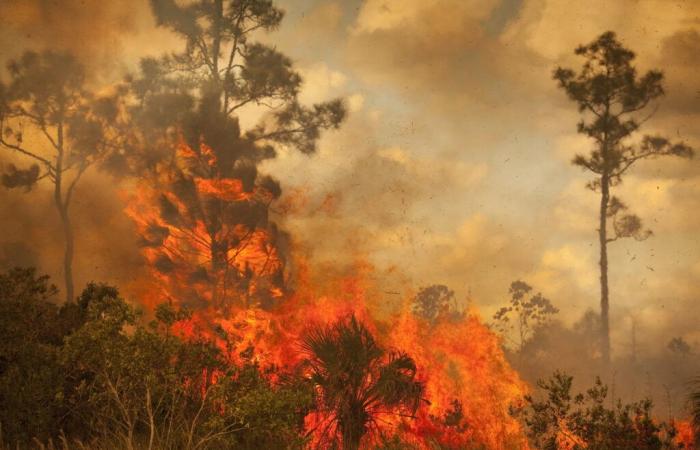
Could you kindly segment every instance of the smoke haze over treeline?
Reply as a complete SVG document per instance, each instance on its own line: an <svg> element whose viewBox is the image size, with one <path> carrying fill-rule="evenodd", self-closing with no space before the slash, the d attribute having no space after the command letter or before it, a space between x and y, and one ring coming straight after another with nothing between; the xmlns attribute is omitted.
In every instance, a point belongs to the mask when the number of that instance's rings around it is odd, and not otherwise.
<svg viewBox="0 0 700 450"><path fill-rule="evenodd" d="M299 98L307 104L344 96L349 117L339 130L323 134L314 156L287 151L261 164L260 170L281 180L282 196L272 211L296 251L305 254L319 271L353 272L358 260L373 266L379 304L390 308L429 284L448 285L461 309L475 308L487 323L497 309L508 303L510 282L522 278L560 309L551 326L536 332L525 350L508 355L529 382L559 368L591 380L597 373L595 350L580 348L593 338L590 310L598 312L599 296L596 237L596 197L584 188L588 175L569 163L575 153L588 151L591 143L576 132L577 111L551 79L555 66L578 66L572 49L614 29L623 44L636 52L639 71L662 68L666 93L653 116L644 125L645 133L666 135L700 148L700 3L690 0L658 1L456 0L281 0L286 17L279 30L258 37L291 57L304 80ZM669 159L639 163L617 190L655 235L647 240L622 240L610 250L612 352L619 369L605 378L619 387L616 395L652 395L664 413L677 414L685 407L683 381L698 373L700 349L698 281L700 277L700 165L695 161ZM4 63L29 50L71 51L87 69L88 84L103 89L120 83L138 71L140 58L157 56L181 48L173 33L157 26L148 1L8 0L0 3L0 58ZM77 290L92 280L117 284L128 298L139 295L132 282L146 276L135 225L124 213L126 197L139 178L91 167L79 184L71 211L76 234L75 277ZM61 286L63 245L49 187L40 183L29 191L1 189L0 267L35 266ZM0 164L26 166L20 155L1 149ZM241 111L241 124L251 126L262 113L253 107Z"/></svg>

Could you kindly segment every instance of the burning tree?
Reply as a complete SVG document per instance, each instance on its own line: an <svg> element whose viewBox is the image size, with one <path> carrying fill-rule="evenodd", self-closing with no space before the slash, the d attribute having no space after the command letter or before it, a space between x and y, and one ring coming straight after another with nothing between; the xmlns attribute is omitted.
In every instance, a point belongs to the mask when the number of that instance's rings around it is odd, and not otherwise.
<svg viewBox="0 0 700 450"><path fill-rule="evenodd" d="M140 226L144 252L155 271L155 275L163 282L171 299L210 303L217 307L227 307L232 305L250 306L253 296L267 305L281 293L283 263L277 248L278 236L277 229L268 219L269 204L281 193L278 184L269 177L260 178L248 192L241 179L217 175L218 158L212 149L202 143L197 153L184 144L180 148L179 158L195 167L208 154L210 166L200 167L203 177L185 170L172 172L166 186L160 189L142 188L143 203L131 206L130 212Z"/></svg>
<svg viewBox="0 0 700 450"><path fill-rule="evenodd" d="M640 78L632 64L636 54L622 46L613 32L606 32L595 41L576 49L575 53L586 59L579 74L570 69L556 68L554 78L565 91L570 99L577 103L583 117L578 126L578 132L594 140L594 148L589 155L576 155L572 162L596 176L586 187L600 194L599 226L598 231L600 252L601 318L602 325L601 337L603 361L610 361L608 264L607 248L609 243L624 238L646 239L651 233L643 228L641 220L638 216L628 213L626 205L616 197L611 195L611 188L621 184L623 175L638 161L663 156L693 157L693 149L682 143L671 143L668 139L657 136L645 136L639 144L631 144L627 141L646 119L638 117L652 101L663 95L662 73L653 69ZM608 222L612 222L614 235L608 236Z"/></svg>
<svg viewBox="0 0 700 450"><path fill-rule="evenodd" d="M130 82L136 101L132 114L140 129L121 161L154 174L128 210L138 224L148 260L172 297L219 306L261 304L268 305L281 295L284 263L280 250L283 237L269 218L271 203L282 193L279 184L273 178L258 175L258 164L273 157L280 148L293 148L307 154L314 153L321 130L339 127L345 114L342 102L337 100L308 107L300 104L297 98L302 81L289 58L270 47L251 40L257 30L268 31L278 27L284 13L269 0L242 1L200 0L181 6L170 0L152 0L153 11L159 24L170 29L186 41L184 51L156 59L142 60L140 76ZM238 115L248 107L247 114L260 116L257 125L246 131L241 130Z"/></svg>

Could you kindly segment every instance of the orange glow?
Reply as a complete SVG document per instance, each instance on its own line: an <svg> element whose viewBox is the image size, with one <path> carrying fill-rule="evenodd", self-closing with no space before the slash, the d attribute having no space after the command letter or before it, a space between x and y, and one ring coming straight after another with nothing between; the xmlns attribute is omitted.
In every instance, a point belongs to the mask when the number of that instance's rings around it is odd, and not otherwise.
<svg viewBox="0 0 700 450"><path fill-rule="evenodd" d="M426 398L431 403L421 410L416 421L407 423L409 432L419 437L428 438L448 448L456 448L470 444L481 444L490 449L528 448L519 423L509 415L509 407L517 405L526 391L526 387L517 374L508 364L501 349L499 339L480 320L474 311L460 321L443 320L432 326L418 319L405 308L398 318L389 336L390 345L410 350L411 356L415 359L426 384ZM447 425L443 419L453 405L454 400L461 404L463 419L458 423Z"/></svg>
<svg viewBox="0 0 700 450"><path fill-rule="evenodd" d="M181 142L177 154L181 160L190 164L192 159L208 168L212 176L191 176L191 186L174 175L166 172L158 182L142 182L128 199L126 213L133 220L142 239L142 252L148 264L153 286L142 302L151 307L165 301L201 307L206 304L223 307L239 304L245 306L262 301L271 303L281 298L283 294L279 281L283 265L270 230L256 224L254 220L249 224L243 220L237 223L224 220L227 208L240 210L244 215L264 208L271 200L271 193L256 187L246 193L242 180L217 176L216 158L209 147L203 144L197 153ZM210 215L208 208L220 208Z"/></svg>
<svg viewBox="0 0 700 450"><path fill-rule="evenodd" d="M414 316L408 299L399 311L389 312L368 300L373 297L372 267L359 261L353 275L334 277L324 274L312 277L314 270L300 257L295 260L295 278L286 282L293 290L278 283L284 266L273 236L267 228L222 225L213 231L205 216L192 218L181 212L189 208L170 186L174 176L165 175L158 183L142 183L128 200L127 211L144 240L143 251L151 279L147 287L140 286L142 304L151 307L165 301L192 307L194 313L191 319L176 326L174 331L185 336L205 336L216 341L234 362L254 361L262 367L294 368L304 357L299 348L299 338L310 325L329 323L354 313L386 347L406 351L417 362L419 379L425 383L425 400L414 418L387 415L381 422L387 430L397 432L407 441L426 449L437 443L446 448L480 444L490 449L528 448L519 423L509 415L509 407L521 401L527 388L505 360L498 338L484 325L473 311L461 320L430 324ZM197 202L213 199L224 204L253 202L269 205L267 193L255 188L246 193L242 181L234 178L193 176L192 184ZM197 152L181 143L177 155L185 161L192 159L216 172L216 158L213 151L203 143ZM217 266L212 252L225 235L239 244L224 248L221 260L226 264ZM303 191L298 191L298 199L287 200L288 211L305 202ZM325 419L317 414L306 418L307 430ZM326 212L333 210L336 197L328 197L321 207ZM460 405L460 415L446 418L456 405ZM203 275L196 277L198 267Z"/></svg>
<svg viewBox="0 0 700 450"><path fill-rule="evenodd" d="M692 450L696 448L695 443L695 432L691 421L687 420L674 421L676 422L674 424L678 433L675 442L678 446L682 445L684 449Z"/></svg>

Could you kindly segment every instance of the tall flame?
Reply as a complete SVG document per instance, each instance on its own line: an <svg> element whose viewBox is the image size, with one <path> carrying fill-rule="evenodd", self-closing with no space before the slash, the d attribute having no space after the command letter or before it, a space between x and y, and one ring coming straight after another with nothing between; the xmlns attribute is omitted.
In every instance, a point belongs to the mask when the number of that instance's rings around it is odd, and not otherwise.
<svg viewBox="0 0 700 450"><path fill-rule="evenodd" d="M419 412L418 419L409 423L409 432L419 438L430 439L447 448L461 448L470 444L479 444L491 449L523 449L527 447L520 425L509 413L510 407L518 405L526 391L526 386L505 359L498 337L483 324L475 312L460 320L443 320L433 325L417 318L411 312L404 310L390 332L389 341L393 346L410 350L426 382L426 394L429 404Z"/></svg>
<svg viewBox="0 0 700 450"><path fill-rule="evenodd" d="M203 165L211 170L196 168L189 171L182 169L165 172L160 180L141 181L134 194L129 196L126 213L133 220L142 239L142 251L150 270L151 279L155 284L146 303L151 306L164 301L175 301L200 307L207 305L217 308L227 307L233 304L248 306L257 302L271 303L282 297L281 282L283 263L275 243L275 229L267 226L267 208L274 197L268 190L258 185L246 190L243 180L218 176L216 169L217 160L213 151L203 142L197 153L181 141L177 151L178 160L182 166Z"/></svg>
<svg viewBox="0 0 700 450"><path fill-rule="evenodd" d="M355 275L314 283L310 274L313 270L302 260L295 261L297 269L294 292L285 290L280 281L284 266L271 229L241 220L225 223L211 223L213 219L198 208L225 207L246 212L245 208L268 207L271 200L269 192L257 186L246 189L243 180L193 171L186 181L171 173L164 174L162 180L141 183L128 199L127 214L132 218L143 241L143 254L148 266L151 280L141 301L151 307L160 302L169 301L194 307L194 316L187 322L177 326L182 334L206 333L225 348L233 361L253 360L264 366L293 367L304 357L299 348L299 339L310 324L325 324L352 314L362 320L385 346L406 351L417 362L419 378L425 383L425 400L414 418L388 417L384 422L388 431L399 433L404 439L426 449L435 443L449 449L478 444L490 449L526 449L527 444L518 422L509 415L509 408L521 400L527 388L504 358L499 340L480 320L474 311L460 321L444 320L432 325L414 315L407 300L401 310L388 315L369 301L373 287L367 275L373 269L367 264L359 264ZM214 152L203 143L196 151L181 142L177 152L181 165L196 162L212 168L217 164ZM275 299L268 303L259 299Z"/></svg>

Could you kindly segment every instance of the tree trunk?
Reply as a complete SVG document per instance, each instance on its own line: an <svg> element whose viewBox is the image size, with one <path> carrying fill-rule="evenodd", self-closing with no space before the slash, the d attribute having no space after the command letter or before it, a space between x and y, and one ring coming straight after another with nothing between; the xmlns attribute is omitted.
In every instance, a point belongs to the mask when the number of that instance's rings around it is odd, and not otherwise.
<svg viewBox="0 0 700 450"><path fill-rule="evenodd" d="M66 293L66 302L72 302L74 299L74 290L72 266L74 253L74 236L71 223L69 218L67 205L58 206L64 232L65 241L64 262L64 278Z"/></svg>
<svg viewBox="0 0 700 450"><path fill-rule="evenodd" d="M150 387L147 387L146 392L146 406L149 422L149 439L148 450L152 450L153 448L155 436L155 424L153 411L152 407L151 394Z"/></svg>
<svg viewBox="0 0 700 450"><path fill-rule="evenodd" d="M600 259L599 264L600 268L601 306L601 328L600 343L603 361L607 365L610 361L610 341L609 318L609 290L608 285L607 228L607 212L609 201L609 179L607 175L601 176L601 193L599 233L600 253Z"/></svg>
<svg viewBox="0 0 700 450"><path fill-rule="evenodd" d="M342 450L359 450L361 442L366 430L364 425L367 414L361 402L352 400L347 405L347 411L341 414L339 422L339 426L342 438Z"/></svg>
<svg viewBox="0 0 700 450"><path fill-rule="evenodd" d="M74 249L74 236L68 212L67 198L64 202L64 197L62 191L62 181L64 150L63 146L64 140L62 123L59 123L57 133L57 146L56 171L54 187L54 201L60 217L65 239L64 262L64 277L66 301L68 304L74 300L74 289L72 268Z"/></svg>
<svg viewBox="0 0 700 450"><path fill-rule="evenodd" d="M342 448L344 450L359 450L362 436L352 432L350 433L343 433L343 437Z"/></svg>

